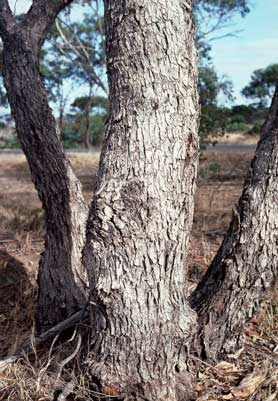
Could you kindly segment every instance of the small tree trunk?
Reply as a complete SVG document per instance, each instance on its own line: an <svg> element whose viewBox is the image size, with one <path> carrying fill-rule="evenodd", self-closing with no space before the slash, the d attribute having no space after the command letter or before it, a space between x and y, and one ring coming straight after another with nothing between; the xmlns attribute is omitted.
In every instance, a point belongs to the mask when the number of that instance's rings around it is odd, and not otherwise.
<svg viewBox="0 0 278 401"><path fill-rule="evenodd" d="M86 276L81 265L81 252L85 239L86 206L82 195L80 183L75 176L64 153L56 131L56 123L48 103L46 93L39 72L39 62L37 44L29 34L29 30L24 30L17 27L4 41L3 59L4 63L4 78L10 104L16 123L17 132L24 152L28 161L32 177L45 211L46 227L46 235L45 250L41 259L38 279L39 287L38 324L42 331L60 321L83 305L85 296L84 284Z"/></svg>
<svg viewBox="0 0 278 401"><path fill-rule="evenodd" d="M93 376L98 378L102 386L102 391L109 394L130 396L133 401L138 393L151 400L185 400L191 386L186 364L187 346L195 329L195 314L190 308L187 301L186 261L188 244L192 223L195 181L198 155L198 109L196 56L192 5L190 1L161 0L154 2L147 0L125 1L105 0L108 72L110 88L111 114L101 158L96 194L90 212L87 243L84 258L90 277L92 304L92 325L96 330L92 340L92 349L88 361Z"/></svg>
<svg viewBox="0 0 278 401"><path fill-rule="evenodd" d="M277 279L278 267L278 125L278 91L276 90L271 108L266 122L262 130L262 134L240 199L235 211L227 234L212 264L191 297L191 305L198 312L200 328L198 343L201 339L201 350L206 357L216 360L223 353L231 352L240 346L243 328L247 320L251 318L258 309L260 302Z"/></svg>
<svg viewBox="0 0 278 401"><path fill-rule="evenodd" d="M62 134L64 122L64 115L66 103L66 99L64 96L63 85L60 85L59 88L59 108L58 127L58 135L60 139Z"/></svg>
<svg viewBox="0 0 278 401"><path fill-rule="evenodd" d="M85 125L84 142L85 148L89 150L91 146L91 137L90 139L91 133L91 128L90 115L92 108L93 99L92 94L92 85L90 85L89 95L88 97L86 106L85 111Z"/></svg>

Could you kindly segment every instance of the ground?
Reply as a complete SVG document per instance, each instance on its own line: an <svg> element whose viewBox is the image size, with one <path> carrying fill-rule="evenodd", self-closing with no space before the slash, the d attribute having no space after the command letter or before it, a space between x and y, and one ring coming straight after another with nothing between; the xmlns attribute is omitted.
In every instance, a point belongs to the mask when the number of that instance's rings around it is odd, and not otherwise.
<svg viewBox="0 0 278 401"><path fill-rule="evenodd" d="M24 156L0 154L0 184L2 189L0 198L0 358L15 352L16 348L34 332L34 318L36 291L36 276L39 258L43 245L43 212L32 183ZM199 375L194 400L203 401L237 400L270 401L278 399L278 345L278 319L277 315L278 303L278 291L273 291L263 305L262 312L246 325L244 347L237 355L231 355L229 360L214 366L203 364ZM191 289L195 286L214 256L228 226L232 211L241 191L242 184L254 151L249 148L240 150L224 151L211 150L203 153L200 164L192 240L189 260ZM0 372L0 400L21 401L35 401L52 400L53 388L61 386L62 379L57 380L57 368L48 369L53 363L51 352L46 348L35 353L31 360L27 357L4 372ZM98 161L98 154L84 154L69 154L75 170L82 182L86 199L89 203L95 183L95 177ZM79 394L79 400L89 399L86 386L79 377L79 385L75 392Z"/></svg>

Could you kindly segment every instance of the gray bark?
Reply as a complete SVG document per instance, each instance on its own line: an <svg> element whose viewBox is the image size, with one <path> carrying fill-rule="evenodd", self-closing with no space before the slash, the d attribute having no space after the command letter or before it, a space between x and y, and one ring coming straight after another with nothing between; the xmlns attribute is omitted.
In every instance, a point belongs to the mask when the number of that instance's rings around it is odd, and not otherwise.
<svg viewBox="0 0 278 401"><path fill-rule="evenodd" d="M278 90L276 90L268 117L262 129L261 139L259 143L246 180L241 197L236 208L227 234L212 264L192 295L191 300L191 306L198 312L200 326L197 340L199 351L202 355L215 360L220 358L223 353L232 352L241 346L243 327L258 309L261 301L277 281L278 265L278 126Z"/></svg>
<svg viewBox="0 0 278 401"><path fill-rule="evenodd" d="M187 346L196 326L196 316L187 303L186 259L193 214L193 203L198 153L198 118L197 69L191 1L161 0L154 2L147 0L129 0L125 1L105 0L108 74L110 89L111 115L101 156L97 188L90 212L87 243L84 258L90 278L92 313L92 325L95 330L88 359L92 374L100 381L102 391L108 394L129 396L134 400L138 392L150 400L184 400L190 389L190 381L187 370L186 359Z"/></svg>
<svg viewBox="0 0 278 401"><path fill-rule="evenodd" d="M56 123L48 103L46 94L39 72L39 49L50 23L49 19L54 20L58 10L58 1L51 3L47 14L42 1L36 1L22 24L17 25L6 1L0 1L0 33L4 43L3 57L4 69L4 80L12 112L15 119L17 132L24 152L28 161L32 177L45 211L46 225L46 233L45 250L41 259L38 279L39 289L38 321L39 329L42 331L63 320L84 304L86 275L81 263L81 252L84 246L85 238L85 226L87 215L87 209L82 195L80 183L75 176L65 155L56 130ZM67 2L61 1L60 8Z"/></svg>

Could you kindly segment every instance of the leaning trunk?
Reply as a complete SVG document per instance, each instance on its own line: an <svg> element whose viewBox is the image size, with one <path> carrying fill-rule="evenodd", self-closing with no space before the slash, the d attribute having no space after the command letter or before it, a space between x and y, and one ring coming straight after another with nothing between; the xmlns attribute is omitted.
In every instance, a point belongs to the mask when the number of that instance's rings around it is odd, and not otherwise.
<svg viewBox="0 0 278 401"><path fill-rule="evenodd" d="M80 184L74 174L64 153L56 131L56 123L51 111L39 72L39 65L38 52L35 51L36 45L26 31L18 29L4 41L3 59L4 63L4 78L10 104L16 123L17 132L24 152L28 161L32 177L45 212L46 230L45 250L41 258L38 281L39 287L38 326L43 330L62 320L84 304L86 276L81 265L81 251L83 247L85 234L86 208L83 198Z"/></svg>
<svg viewBox="0 0 278 401"><path fill-rule="evenodd" d="M262 129L262 134L239 202L234 212L230 227L221 247L209 269L193 294L191 300L192 307L198 312L200 328L197 339L199 352L203 352L203 356L216 360L223 353L232 352L240 346L243 328L247 320L251 318L258 309L260 302L277 279L278 267L278 129L278 90L277 88L267 120Z"/></svg>
<svg viewBox="0 0 278 401"><path fill-rule="evenodd" d="M189 237L192 224L194 194L198 152L198 108L196 54L191 2L171 0L148 1L130 0L126 1L106 0L105 4L106 12L107 55L110 90L111 114L101 157L96 194L91 207L88 228L88 238L84 258L90 276L93 334L89 362L92 374L101 382L101 391L112 395L137 397L138 393L151 400L184 400L190 388L186 362L187 348L196 324L195 314L190 308L187 301L186 261Z"/></svg>

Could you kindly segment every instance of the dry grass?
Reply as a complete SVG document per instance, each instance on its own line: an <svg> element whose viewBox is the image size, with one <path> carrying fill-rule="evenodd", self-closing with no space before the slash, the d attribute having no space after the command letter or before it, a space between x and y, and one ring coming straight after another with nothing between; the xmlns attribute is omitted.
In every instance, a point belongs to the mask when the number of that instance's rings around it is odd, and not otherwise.
<svg viewBox="0 0 278 401"><path fill-rule="evenodd" d="M15 258L10 256L6 251L0 251L0 289L1 293L0 312L0 339L1 337L0 356L2 357L8 354L14 353L16 349L29 335L34 319L34 300L36 295L34 273L26 270L24 265Z"/></svg>
<svg viewBox="0 0 278 401"><path fill-rule="evenodd" d="M252 135L245 133L239 132L235 132L233 133L228 133L223 136L224 137L219 138L219 142L217 143L224 144L247 144L252 145L257 143L259 139L259 136L257 135Z"/></svg>
<svg viewBox="0 0 278 401"><path fill-rule="evenodd" d="M238 353L228 356L227 361L223 361L215 366L203 366L199 373L196 389L198 396L196 401L220 401L229 400L236 401L240 400L259 401L273 401L278 399L278 290L276 289L267 300L263 303L261 311L246 326L244 332L244 346ZM243 382L247 377L247 383Z"/></svg>
<svg viewBox="0 0 278 401"><path fill-rule="evenodd" d="M0 354L10 354L32 334L36 299L36 275L39 257L43 247L43 212L30 178L27 165L22 156L0 156L0 184L3 189L0 200ZM208 366L202 364L199 373L195 399L199 401L227 400L272 401L278 398L277 378L278 308L278 291L274 291L264 304L262 310L245 328L245 347L241 354L231 356L229 360L230 365ZM253 152L237 152L206 152L200 163L199 183L197 192L193 231L189 263L192 286L199 280L215 254L229 223L231 213L241 191L242 184ZM52 348L50 343L45 349L34 350L34 356L23 358L4 372L0 373L0 401L40 401L53 400L55 391L64 387L66 383L75 380L75 398L68 397L68 401L75 400L103 399L102 395L97 394L95 389L89 387L87 378L80 366L79 357L74 361L74 365L66 366L62 376L57 380L59 364L70 352L75 342L62 347L58 341ZM83 183L85 197L89 203L95 183L95 176L99 156L88 154L72 154L70 157L75 170ZM247 377L249 381L249 389L243 398L232 395L247 384L241 381Z"/></svg>

